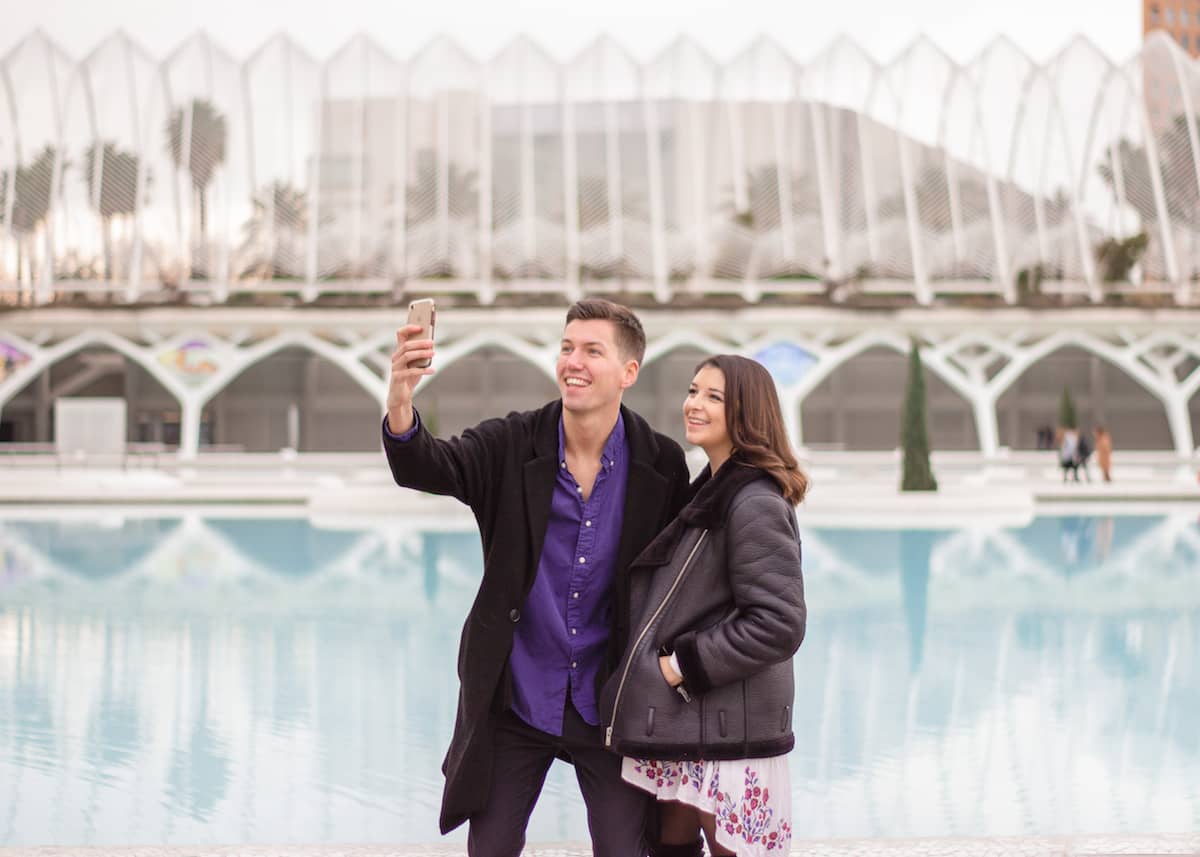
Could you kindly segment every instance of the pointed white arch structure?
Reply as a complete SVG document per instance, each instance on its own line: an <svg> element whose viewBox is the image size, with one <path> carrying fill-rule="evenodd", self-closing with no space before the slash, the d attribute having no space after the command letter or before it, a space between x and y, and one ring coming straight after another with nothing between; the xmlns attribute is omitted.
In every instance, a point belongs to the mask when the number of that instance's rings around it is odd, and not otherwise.
<svg viewBox="0 0 1200 857"><path fill-rule="evenodd" d="M443 35L409 57L394 56L364 33L324 59L310 56L285 35L276 35L245 57L235 57L201 32L168 51L151 51L119 32L79 59L35 31L0 58L0 292L50 301L65 293L98 293L126 303L183 291L221 304L233 293L388 294L398 290L464 293L486 304L507 294L576 297L586 290L625 291L668 302L680 294L734 293L754 304L769 294L888 293L922 304L969 294L1015 304L1027 289L1099 303L1111 293L1164 295L1180 306L1194 302L1200 277L1200 65L1163 33L1152 33L1132 61L1114 62L1081 35L1040 64L1002 37L962 64L924 36L884 63L843 37L812 58L796 57L767 37L756 40L722 64L685 39L644 62L612 38L600 38L564 62L526 36L484 61ZM1098 262L1103 245L1141 234L1148 242L1140 261L1114 272ZM135 200L115 212L107 199L117 195Z"/></svg>

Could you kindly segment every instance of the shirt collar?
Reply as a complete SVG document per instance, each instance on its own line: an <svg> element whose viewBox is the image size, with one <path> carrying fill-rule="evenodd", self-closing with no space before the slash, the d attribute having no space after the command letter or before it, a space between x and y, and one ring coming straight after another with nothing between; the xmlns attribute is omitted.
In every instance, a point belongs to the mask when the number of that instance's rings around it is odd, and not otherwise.
<svg viewBox="0 0 1200 857"><path fill-rule="evenodd" d="M601 455L602 468L610 471L625 449L625 431L623 415L618 411L618 418L607 440ZM565 437L562 417L560 416L558 424L558 458L561 467L565 468L566 464L565 451Z"/></svg>

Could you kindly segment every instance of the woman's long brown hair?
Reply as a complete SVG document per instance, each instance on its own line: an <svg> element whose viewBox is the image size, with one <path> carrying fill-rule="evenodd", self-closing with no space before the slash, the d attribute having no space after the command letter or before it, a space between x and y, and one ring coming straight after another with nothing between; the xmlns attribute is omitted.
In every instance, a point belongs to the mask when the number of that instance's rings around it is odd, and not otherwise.
<svg viewBox="0 0 1200 857"><path fill-rule="evenodd" d="M696 372L710 365L724 374L726 421L733 448L732 459L763 470L777 482L787 500L794 504L803 500L808 488L808 478L799 467L788 438L776 389L770 374L759 362L738 355L722 354L707 358L696 367Z"/></svg>

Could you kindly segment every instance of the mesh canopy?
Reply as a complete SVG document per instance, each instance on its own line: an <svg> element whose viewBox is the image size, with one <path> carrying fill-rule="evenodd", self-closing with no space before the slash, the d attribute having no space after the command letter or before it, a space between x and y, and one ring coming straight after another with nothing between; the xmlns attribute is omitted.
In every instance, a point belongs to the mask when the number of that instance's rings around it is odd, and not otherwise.
<svg viewBox="0 0 1200 857"><path fill-rule="evenodd" d="M219 302L235 291L380 292L406 288L477 293L484 301L503 291L643 291L666 301L677 292L781 293L845 289L896 292L926 304L941 295L975 291L1014 301L1031 288L1098 301L1111 291L1161 292L1187 304L1200 277L1200 66L1163 33L1152 34L1131 60L1117 64L1081 36L1040 64L1002 37L962 64L924 37L884 63L843 37L806 60L763 37L722 64L685 38L643 61L609 37L562 61L523 36L490 58L473 57L450 38L437 38L411 57L398 57L361 35L327 58L312 58L285 36L276 36L246 58L233 57L202 33L161 54L116 33L83 58L72 58L41 33L33 33L0 60L0 284L41 299L88 287L134 300L147 291L201 290Z"/></svg>

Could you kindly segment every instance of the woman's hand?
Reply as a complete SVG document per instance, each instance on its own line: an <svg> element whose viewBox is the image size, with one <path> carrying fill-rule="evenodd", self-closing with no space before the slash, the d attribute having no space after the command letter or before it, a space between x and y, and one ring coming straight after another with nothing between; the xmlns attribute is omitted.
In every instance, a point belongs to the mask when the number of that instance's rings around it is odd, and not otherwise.
<svg viewBox="0 0 1200 857"><path fill-rule="evenodd" d="M682 683L683 677L672 668L670 656L660 656L660 668L664 678L671 687L676 687Z"/></svg>

